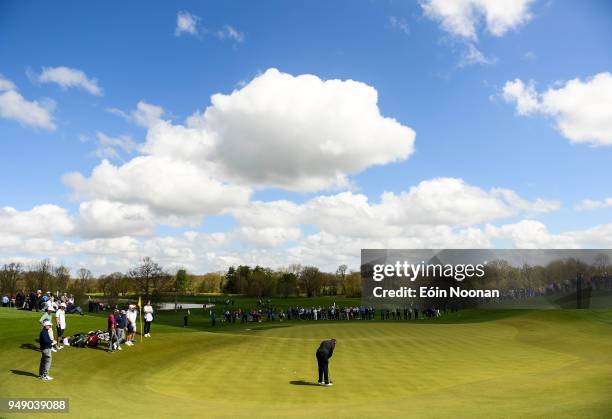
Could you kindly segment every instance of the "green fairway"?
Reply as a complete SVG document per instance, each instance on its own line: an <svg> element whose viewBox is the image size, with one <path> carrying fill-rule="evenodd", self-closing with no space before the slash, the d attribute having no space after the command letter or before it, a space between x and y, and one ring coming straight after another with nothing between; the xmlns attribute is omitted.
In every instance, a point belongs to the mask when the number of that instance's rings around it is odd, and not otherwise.
<svg viewBox="0 0 612 419"><path fill-rule="evenodd" d="M414 322L392 321L298 322L235 326L218 327L215 334L205 330L172 326L172 315L166 315L166 324L154 323L152 338L112 355L101 350L67 348L54 354L51 375L55 377L54 382L41 382L36 377L40 353L32 349L39 331L37 314L0 308L0 397L66 397L70 399L70 416L91 418L112 416L153 417L371 417L612 417L612 311L554 311L462 312L439 319ZM322 339L334 337L339 341L329 365L334 387L326 388L312 385L316 380L315 350ZM103 327L106 321L98 316L68 316L68 334ZM13 417L29 417L25 413Z"/></svg>

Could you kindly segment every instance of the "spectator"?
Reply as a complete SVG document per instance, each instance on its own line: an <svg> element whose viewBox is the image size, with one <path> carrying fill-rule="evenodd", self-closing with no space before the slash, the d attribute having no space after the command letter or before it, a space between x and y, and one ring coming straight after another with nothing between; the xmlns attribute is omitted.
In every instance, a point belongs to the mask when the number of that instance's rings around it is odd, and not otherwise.
<svg viewBox="0 0 612 419"><path fill-rule="evenodd" d="M188 309L184 317L184 323L183 327L187 327L188 325L188 321L190 314L191 314L189 309Z"/></svg>
<svg viewBox="0 0 612 419"><path fill-rule="evenodd" d="M66 328L66 320L65 313L66 305L65 303L61 303L56 313L57 340L57 344L56 346L58 350L63 348L62 344L62 340L64 332Z"/></svg>
<svg viewBox="0 0 612 419"><path fill-rule="evenodd" d="M126 310L121 310L120 314L115 316L117 326L116 327L117 345L116 345L118 350L122 350L121 343L125 338L125 326L127 322L126 315Z"/></svg>
<svg viewBox="0 0 612 419"><path fill-rule="evenodd" d="M39 324L43 325L47 322L51 324L52 324L52 314L55 310L51 307L46 307L46 311L43 313L39 319ZM49 333L51 340L53 340L53 332L52 328L50 328L48 333ZM49 349L53 352L57 352L57 348L56 350L53 346Z"/></svg>
<svg viewBox="0 0 612 419"><path fill-rule="evenodd" d="M150 333L151 325L151 324L153 320L153 312L154 312L150 299L144 307L144 318L145 322L144 329L144 337L151 337Z"/></svg>
<svg viewBox="0 0 612 419"><path fill-rule="evenodd" d="M55 342L52 335L52 322L47 320L43 322L42 328L39 335L39 339L41 354L41 358L39 368L39 378L45 381L49 381L53 379L49 374L52 362L52 347Z"/></svg>
<svg viewBox="0 0 612 419"><path fill-rule="evenodd" d="M136 306L132 304L129 307L128 311L126 315L128 331L126 345L133 346L134 344L133 340L134 340L137 325L136 324L138 313L136 310Z"/></svg>
<svg viewBox="0 0 612 419"><path fill-rule="evenodd" d="M117 337L116 330L117 324L115 314L118 311L115 309L114 311L110 311L107 319L107 323L109 336L109 341L108 352L110 353L114 352L115 347L117 342Z"/></svg>

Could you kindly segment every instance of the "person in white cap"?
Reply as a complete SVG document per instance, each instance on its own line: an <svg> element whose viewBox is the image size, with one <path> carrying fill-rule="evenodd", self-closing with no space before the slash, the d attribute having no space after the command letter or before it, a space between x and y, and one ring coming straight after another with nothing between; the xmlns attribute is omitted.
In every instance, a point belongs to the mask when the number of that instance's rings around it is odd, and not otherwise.
<svg viewBox="0 0 612 419"><path fill-rule="evenodd" d="M126 315L127 321L128 332L127 334L126 345L133 346L134 342L133 342L137 326L136 323L138 313L136 310L136 306L133 304L129 306L129 309Z"/></svg>
<svg viewBox="0 0 612 419"><path fill-rule="evenodd" d="M41 325L45 322L43 321L47 321L51 322L52 318L52 314L55 310L51 307L46 306L44 311L40 318L39 317L39 322Z"/></svg>
<svg viewBox="0 0 612 419"><path fill-rule="evenodd" d="M66 328L66 315L65 317L66 304L61 302L55 316L56 317L57 337L57 344L56 346L58 350L63 348L62 344L62 340L64 332Z"/></svg>
<svg viewBox="0 0 612 419"><path fill-rule="evenodd" d="M45 311L41 316L39 320L39 324L43 325L45 321L52 322L52 313L56 311L51 307L46 305L45 310ZM53 339L53 332L52 327L50 330L49 328L49 334L52 341ZM53 347L51 349L52 352L57 352L57 348Z"/></svg>
<svg viewBox="0 0 612 419"><path fill-rule="evenodd" d="M54 343L55 343L53 339L52 324L50 320L45 320L42 325L43 326L40 332L39 336L39 340L41 352L41 358L39 368L39 378L45 381L54 380L48 374L51 367L52 359L52 347Z"/></svg>

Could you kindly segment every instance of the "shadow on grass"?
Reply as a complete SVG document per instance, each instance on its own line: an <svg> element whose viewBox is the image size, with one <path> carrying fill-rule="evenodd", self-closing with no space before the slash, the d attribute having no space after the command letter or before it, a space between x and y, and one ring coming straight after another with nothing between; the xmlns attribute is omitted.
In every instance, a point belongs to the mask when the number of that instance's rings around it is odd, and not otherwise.
<svg viewBox="0 0 612 419"><path fill-rule="evenodd" d="M21 350L22 349L28 349L40 352L40 351L39 347L31 343L24 343L20 345Z"/></svg>
<svg viewBox="0 0 612 419"><path fill-rule="evenodd" d="M306 386L319 386L319 384L302 380L294 380L289 382L293 385Z"/></svg>
<svg viewBox="0 0 612 419"><path fill-rule="evenodd" d="M38 378L38 375L35 374L30 372L19 370L12 369L11 372L14 374L24 376L33 377Z"/></svg>
<svg viewBox="0 0 612 419"><path fill-rule="evenodd" d="M102 350L100 351L108 352L108 344L104 344L102 345L90 346L86 346L86 348L87 348L95 350Z"/></svg>

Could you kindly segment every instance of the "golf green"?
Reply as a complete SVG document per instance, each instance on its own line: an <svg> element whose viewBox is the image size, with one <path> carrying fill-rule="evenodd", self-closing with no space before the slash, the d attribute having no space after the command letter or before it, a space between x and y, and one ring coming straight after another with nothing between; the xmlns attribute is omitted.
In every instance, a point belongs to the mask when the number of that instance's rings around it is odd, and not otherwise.
<svg viewBox="0 0 612 419"><path fill-rule="evenodd" d="M36 378L40 353L33 348L39 330L37 314L0 308L0 397L64 397L70 399L70 416L88 418L123 416L155 418L160 417L448 417L572 417L612 417L612 311L516 311L508 315L483 312L470 315L463 313L436 320L402 321L299 322L275 323L275 327L226 327L217 332L154 324L151 338L111 354L102 350L66 348L54 354L51 374L56 380L44 383ZM334 387L317 387L315 351L320 341L331 336L339 341L329 366ZM68 316L68 334L103 327L104 317L87 316ZM29 414L0 414L24 418Z"/></svg>

